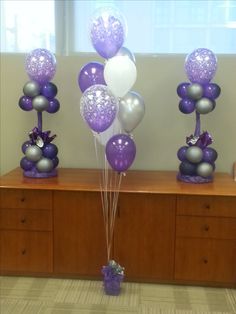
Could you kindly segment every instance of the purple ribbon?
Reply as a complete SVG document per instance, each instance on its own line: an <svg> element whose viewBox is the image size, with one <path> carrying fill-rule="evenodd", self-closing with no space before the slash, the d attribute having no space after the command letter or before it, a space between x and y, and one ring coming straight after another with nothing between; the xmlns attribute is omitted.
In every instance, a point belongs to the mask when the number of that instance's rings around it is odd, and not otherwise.
<svg viewBox="0 0 236 314"><path fill-rule="evenodd" d="M119 265L119 264L112 260L110 261L109 261L108 265L102 267L102 272L104 276L104 280L107 281L115 280L118 281L122 281L124 277L124 268Z"/></svg>
<svg viewBox="0 0 236 314"><path fill-rule="evenodd" d="M202 149L206 148L208 145L212 144L213 141L211 135L206 131L198 136L190 135L190 136L186 138L186 143L190 146L196 145Z"/></svg>
<svg viewBox="0 0 236 314"><path fill-rule="evenodd" d="M36 127L35 127L29 132L29 136L31 140L32 144L34 144L40 147L42 147L47 144L53 141L56 136L57 135L54 135L50 136L51 131L38 131L40 130Z"/></svg>

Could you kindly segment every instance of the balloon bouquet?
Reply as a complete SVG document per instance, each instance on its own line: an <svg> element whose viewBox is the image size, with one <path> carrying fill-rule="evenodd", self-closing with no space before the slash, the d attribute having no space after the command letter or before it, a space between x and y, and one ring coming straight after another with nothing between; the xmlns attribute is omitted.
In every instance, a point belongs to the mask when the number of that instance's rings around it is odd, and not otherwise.
<svg viewBox="0 0 236 314"><path fill-rule="evenodd" d="M135 158L136 152L136 146L131 133L137 126L143 118L145 111L145 106L143 98L136 92L130 90L136 81L137 73L135 62L135 58L132 52L123 45L126 35L126 24L124 18L120 12L113 8L101 8L96 11L92 17L90 25L90 36L93 46L99 55L106 59L104 64L97 62L91 62L83 66L78 75L78 83L82 93L80 104L80 111L83 119L92 131L94 136L95 150L99 168L101 168L100 188L101 192L103 214L105 224L107 253L108 265L103 267L102 272L104 275L104 287L107 294L117 295L120 291L120 284L124 276L124 269L111 258L111 251L118 198L122 177L132 164Z"/></svg>
<svg viewBox="0 0 236 314"><path fill-rule="evenodd" d="M38 123L29 133L29 140L25 141L22 146L22 151L25 155L21 160L20 165L24 172L24 176L35 178L46 178L58 175L57 174L56 168L59 162L57 155L58 149L55 144L51 143L56 136L57 135L50 136L51 131L42 131L42 112L45 111L52 114L57 112L60 107L60 103L55 97L57 94L57 86L49 81L54 77L56 70L56 60L54 55L49 50L38 48L29 53L26 58L26 71L30 79L23 87L23 91L24 95L19 99L19 105L22 110L26 111L30 111L34 109L37 111Z"/></svg>
<svg viewBox="0 0 236 314"><path fill-rule="evenodd" d="M213 111L216 105L215 99L220 95L221 89L217 84L210 82L214 76L217 68L217 58L211 50L204 48L200 48L195 50L186 57L185 64L185 71L191 83L187 82L181 83L177 88L177 93L181 99L179 103L179 110L186 115L196 111L196 125L194 134L186 138L186 146L182 146L177 153L178 158L181 162L179 168L179 172L177 176L178 180L191 183L205 183L213 181L213 173L215 169L215 161L218 155L215 149L209 146L212 142L212 136L206 131L201 133L200 122L200 116Z"/></svg>

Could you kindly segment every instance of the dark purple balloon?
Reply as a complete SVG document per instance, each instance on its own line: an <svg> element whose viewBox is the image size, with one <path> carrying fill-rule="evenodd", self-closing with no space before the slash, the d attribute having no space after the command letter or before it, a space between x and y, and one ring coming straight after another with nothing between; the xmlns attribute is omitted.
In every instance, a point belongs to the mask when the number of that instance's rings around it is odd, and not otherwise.
<svg viewBox="0 0 236 314"><path fill-rule="evenodd" d="M177 155L178 159L181 161L185 161L186 159L185 155L186 157L186 152L188 148L188 146L183 146L178 150Z"/></svg>
<svg viewBox="0 0 236 314"><path fill-rule="evenodd" d="M187 114L188 114L192 113L195 109L195 102L192 100L185 98L186 99L182 99L179 103L179 109L182 113Z"/></svg>
<svg viewBox="0 0 236 314"><path fill-rule="evenodd" d="M204 86L203 98L204 97L208 98L212 100L213 100L220 96L221 90L220 86L214 83L209 83Z"/></svg>
<svg viewBox="0 0 236 314"><path fill-rule="evenodd" d="M217 158L218 156L218 155L215 149L214 149L210 147L206 147L203 151L203 161L206 162L213 164Z"/></svg>
<svg viewBox="0 0 236 314"><path fill-rule="evenodd" d="M55 98L51 100L49 100L49 104L47 110L45 110L49 113L55 113L60 109L60 105L59 101Z"/></svg>
<svg viewBox="0 0 236 314"><path fill-rule="evenodd" d="M51 159L55 158L58 152L58 149L56 145L51 143L47 144L43 147L42 152L43 152L43 156Z"/></svg>
<svg viewBox="0 0 236 314"><path fill-rule="evenodd" d="M32 98L31 98L27 96L22 96L19 100L19 105L22 110L27 111L31 111L33 109L32 102Z"/></svg>
<svg viewBox="0 0 236 314"><path fill-rule="evenodd" d="M51 82L48 82L43 85L42 84L41 90L41 94L50 100L51 99L53 99L57 94L57 86Z"/></svg>
<svg viewBox="0 0 236 314"><path fill-rule="evenodd" d="M56 168L58 166L59 162L59 161L58 157L56 157L52 159L53 164L53 168Z"/></svg>
<svg viewBox="0 0 236 314"><path fill-rule="evenodd" d="M135 158L136 152L136 147L134 142L128 135L124 134L119 134L115 135L109 139L106 145L106 157L112 169L118 172L123 172L127 170L132 164Z"/></svg>
<svg viewBox="0 0 236 314"><path fill-rule="evenodd" d="M190 84L191 83L184 82L180 84L179 84L177 88L177 93L180 98L186 98L187 96L187 88Z"/></svg>
<svg viewBox="0 0 236 314"><path fill-rule="evenodd" d="M182 161L179 167L180 173L183 175L196 175L197 164L193 164L187 161L183 161L183 163Z"/></svg>
<svg viewBox="0 0 236 314"><path fill-rule="evenodd" d="M22 145L22 147L21 148L23 153L25 154L26 149L33 144L29 141L25 141Z"/></svg>
<svg viewBox="0 0 236 314"><path fill-rule="evenodd" d="M80 71L78 79L78 83L81 90L83 92L88 88L93 85L99 84L104 85L106 85L106 83L104 79L104 65L98 62L91 62L87 64L80 70Z"/></svg>
<svg viewBox="0 0 236 314"><path fill-rule="evenodd" d="M23 157L20 162L20 165L23 170L27 171L32 169L35 165L35 164L34 162L29 160L25 157Z"/></svg>

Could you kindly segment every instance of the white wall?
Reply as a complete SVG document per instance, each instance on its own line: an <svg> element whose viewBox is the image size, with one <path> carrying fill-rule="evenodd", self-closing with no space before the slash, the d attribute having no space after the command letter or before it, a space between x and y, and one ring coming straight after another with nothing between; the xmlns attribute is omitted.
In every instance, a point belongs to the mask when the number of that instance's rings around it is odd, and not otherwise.
<svg viewBox="0 0 236 314"><path fill-rule="evenodd" d="M195 122L195 114L185 115L178 110L179 99L176 93L176 88L179 83L187 80L184 70L185 55L170 55L142 56L136 55L136 62L138 73L137 81L132 90L136 91L142 95L146 104L146 113L144 119L134 132L134 137L137 148L137 157L131 169L177 170L179 163L175 153L179 147L185 144L185 138L194 132ZM58 98L61 104L61 110L55 114L43 113L44 130L50 130L58 137L53 141L59 148L60 167L93 168L97 166L92 133L81 119L79 108L81 93L77 84L77 76L82 66L91 61L101 61L96 53L89 55L67 56L57 56L57 72L53 81L58 87ZM23 155L21 151L21 144L28 139L28 133L37 123L37 115L35 111L27 112L21 110L18 106L18 100L22 93L23 86L28 79L24 67L25 55L7 55L1 54L1 112L0 173L3 174L18 166ZM218 56L218 71L213 81L221 86L222 94L217 100L216 110L202 117L202 130L207 130L213 136L214 142L212 146L217 150L219 155L216 165L216 171L232 173L232 164L236 159L236 81L235 77L236 69L236 56Z"/></svg>

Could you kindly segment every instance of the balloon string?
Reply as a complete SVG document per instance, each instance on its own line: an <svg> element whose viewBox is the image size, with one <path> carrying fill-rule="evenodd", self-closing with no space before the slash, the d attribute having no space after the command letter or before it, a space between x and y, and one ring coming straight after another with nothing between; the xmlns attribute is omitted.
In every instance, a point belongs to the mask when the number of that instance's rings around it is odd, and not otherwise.
<svg viewBox="0 0 236 314"><path fill-rule="evenodd" d="M102 170L100 173L99 178L99 182L101 199L103 215L103 219L104 223L106 240L107 255L107 259L109 260L108 247L108 238L109 240L108 231L108 210L106 202L105 191L105 189L103 188L105 185L105 169L102 164ZM98 169L99 168L101 167L100 162L98 146L97 140L95 136L94 137L94 142L96 157ZM101 156L101 153L100 154Z"/></svg>
<svg viewBox="0 0 236 314"><path fill-rule="evenodd" d="M102 205L103 217L105 229L106 242L107 254L107 260L109 261L111 257L112 248L114 231L115 222L117 207L118 199L122 177L122 173L118 173L110 168L104 151L104 147L98 143L98 139L94 135L94 142L98 169L100 165L101 170L99 178L100 192Z"/></svg>

